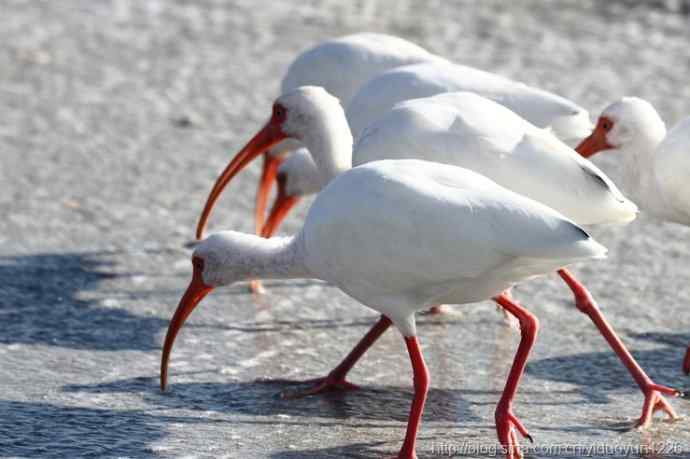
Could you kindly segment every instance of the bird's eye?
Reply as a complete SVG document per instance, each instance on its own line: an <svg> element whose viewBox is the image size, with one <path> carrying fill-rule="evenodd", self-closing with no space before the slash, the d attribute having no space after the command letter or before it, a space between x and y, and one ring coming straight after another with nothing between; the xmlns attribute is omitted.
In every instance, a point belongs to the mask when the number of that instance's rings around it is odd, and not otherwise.
<svg viewBox="0 0 690 459"><path fill-rule="evenodd" d="M286 110L283 106L279 104L275 104L273 110L273 114L274 118L278 121L283 121L285 118L286 114Z"/></svg>
<svg viewBox="0 0 690 459"><path fill-rule="evenodd" d="M601 125L604 130L609 131L612 127L612 122L608 120L603 120L602 125Z"/></svg>
<svg viewBox="0 0 690 459"><path fill-rule="evenodd" d="M203 262L200 258L194 257L192 261L193 267L196 270L203 270L204 263Z"/></svg>

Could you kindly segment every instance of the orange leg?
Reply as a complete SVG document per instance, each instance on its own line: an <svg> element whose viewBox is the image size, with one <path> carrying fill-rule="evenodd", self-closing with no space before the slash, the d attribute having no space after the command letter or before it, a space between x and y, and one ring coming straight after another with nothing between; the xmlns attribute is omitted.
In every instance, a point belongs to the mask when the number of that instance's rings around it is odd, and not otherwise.
<svg viewBox="0 0 690 459"><path fill-rule="evenodd" d="M645 397L642 414L637 423L637 427L647 427L651 422L654 413L659 410L664 411L673 420L678 418L672 407L664 398L662 394L677 396L683 395L680 391L654 383L635 360L601 312L589 291L567 270L563 269L557 272L569 286L574 293L577 308L582 312L587 314L629 371L631 375L642 391Z"/></svg>
<svg viewBox="0 0 690 459"><path fill-rule="evenodd" d="M413 380L415 393L409 415L405 439L396 459L416 459L417 457L415 452L417 436L427 396L429 385L429 372L423 358L418 339L416 336L404 337L411 361L413 370Z"/></svg>
<svg viewBox="0 0 690 459"><path fill-rule="evenodd" d="M533 441L527 430L512 411L512 402L514 398L528 358L529 353L535 343L539 326L538 319L527 310L503 294L493 299L502 307L519 320L521 332L521 340L512 365L502 396L497 405L495 416L497 434L499 441L505 450L508 459L523 458L521 453L514 428L524 437Z"/></svg>

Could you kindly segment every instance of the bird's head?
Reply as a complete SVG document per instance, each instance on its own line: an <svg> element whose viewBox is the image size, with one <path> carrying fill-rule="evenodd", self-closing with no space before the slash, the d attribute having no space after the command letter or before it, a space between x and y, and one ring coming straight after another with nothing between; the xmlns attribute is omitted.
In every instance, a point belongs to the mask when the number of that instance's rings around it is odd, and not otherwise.
<svg viewBox="0 0 690 459"><path fill-rule="evenodd" d="M300 148L281 162L272 178L268 176L263 176L257 195L257 210L256 215L257 233L266 238L273 236L280 224L300 198L305 195L318 192L320 188L320 178L317 167L311 157L309 151L304 148ZM277 183L277 192L274 202L268 215L268 219L264 222L263 218L273 182Z"/></svg>
<svg viewBox="0 0 690 459"><path fill-rule="evenodd" d="M175 338L189 316L198 305L214 288L250 278L252 267L248 257L253 247L261 243L262 238L252 235L229 231L214 234L199 243L192 254L192 278L170 322L166 336L162 355L160 380L161 390L165 390L167 383L168 365L170 354Z"/></svg>
<svg viewBox="0 0 690 459"><path fill-rule="evenodd" d="M665 125L657 112L651 104L643 99L635 97L625 97L620 100L608 106L601 114L591 135L581 142L576 149L582 156L587 158L603 150L623 149L627 146L647 143L647 139L658 139L664 137L666 130Z"/></svg>
<svg viewBox="0 0 690 459"><path fill-rule="evenodd" d="M317 167L313 160L309 151L305 148L300 148L284 160L277 170L277 175L276 180L283 189L285 194L291 196L302 196L319 191L320 184Z"/></svg>
<svg viewBox="0 0 690 459"><path fill-rule="evenodd" d="M286 139L302 140L311 134L317 131L320 124L328 123L331 117L339 115L344 118L344 113L338 99L329 94L324 88L313 86L303 86L284 94L277 99L273 105L270 119L264 126L236 155L218 178L211 191L197 226L196 237L201 239L212 209L223 190L235 175L247 166L254 159ZM264 171L261 188L265 179L269 183L274 179L277 166L273 161L281 156L274 153L265 160Z"/></svg>

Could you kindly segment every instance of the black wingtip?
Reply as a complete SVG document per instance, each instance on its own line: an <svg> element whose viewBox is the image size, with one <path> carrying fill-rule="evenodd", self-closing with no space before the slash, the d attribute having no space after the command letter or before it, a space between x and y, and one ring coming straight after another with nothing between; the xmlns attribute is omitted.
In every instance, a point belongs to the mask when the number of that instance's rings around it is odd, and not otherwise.
<svg viewBox="0 0 690 459"><path fill-rule="evenodd" d="M590 234L577 224L571 223L571 226L574 231L582 237L582 239L586 240L591 239L591 238Z"/></svg>
<svg viewBox="0 0 690 459"><path fill-rule="evenodd" d="M585 164L580 164L580 166L584 172L601 186L610 192L612 190L606 180L595 170L592 169Z"/></svg>

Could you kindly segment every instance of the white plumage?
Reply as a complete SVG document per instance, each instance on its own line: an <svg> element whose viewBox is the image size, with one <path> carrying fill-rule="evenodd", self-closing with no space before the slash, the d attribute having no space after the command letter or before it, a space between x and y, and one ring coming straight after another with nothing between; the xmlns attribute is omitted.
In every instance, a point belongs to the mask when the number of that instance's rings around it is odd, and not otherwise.
<svg viewBox="0 0 690 459"><path fill-rule="evenodd" d="M394 68L378 75L363 85L347 106L347 115L353 135L356 140L362 131L397 103L405 100L427 97L447 92L469 91L491 99L503 105L538 127L553 129L554 133L565 142L573 145L590 133L592 125L587 111L573 102L550 92L523 84L492 73L446 61L433 61Z"/></svg>
<svg viewBox="0 0 690 459"><path fill-rule="evenodd" d="M302 86L315 85L323 87L346 105L366 81L384 71L399 66L420 62L442 59L410 41L391 35L375 33L358 33L324 41L300 54L290 65L281 83L281 93L285 93Z"/></svg>
<svg viewBox="0 0 690 459"><path fill-rule="evenodd" d="M690 190L688 186L688 179L690 175L690 116L676 124L667 134L657 148L653 164L655 178L663 205L663 212L650 212L656 213L668 220L690 226ZM652 207L645 202L646 207Z"/></svg>
<svg viewBox="0 0 690 459"><path fill-rule="evenodd" d="M555 270L574 261L602 257L606 250L594 241L580 228L552 209L502 188L490 180L469 170L416 160L373 162L353 169L337 178L319 194L310 210L301 234L306 252L306 264L310 272L340 288L355 298L390 317L406 336L414 335L413 313L431 304L459 304L483 300L498 294L517 281Z"/></svg>

